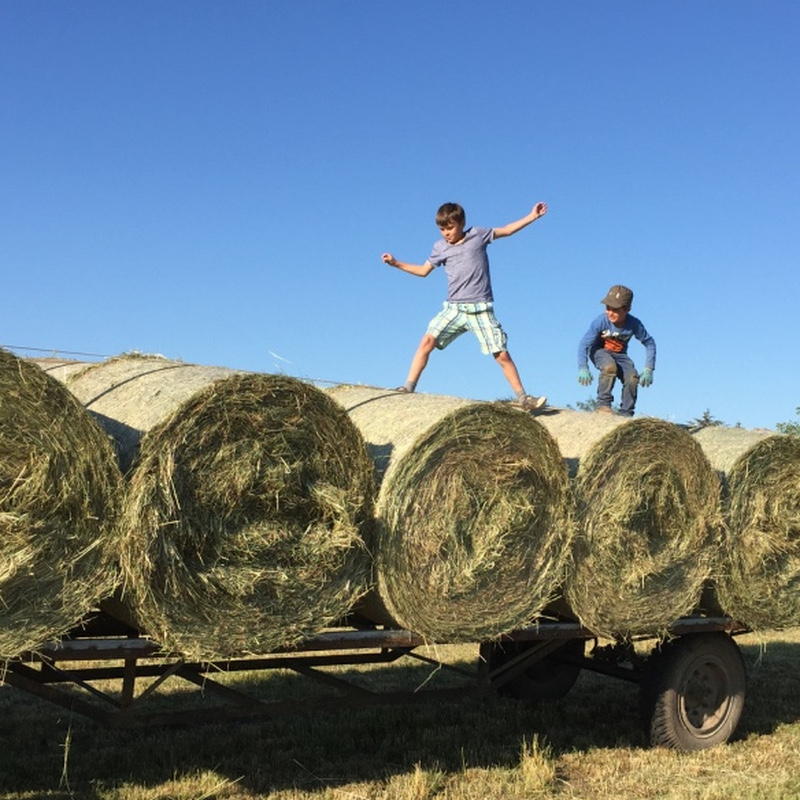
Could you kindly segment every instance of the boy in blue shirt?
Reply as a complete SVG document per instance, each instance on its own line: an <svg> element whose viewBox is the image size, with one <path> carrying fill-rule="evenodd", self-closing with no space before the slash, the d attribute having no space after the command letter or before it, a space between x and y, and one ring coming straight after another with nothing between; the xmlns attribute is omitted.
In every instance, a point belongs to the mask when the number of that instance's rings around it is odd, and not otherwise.
<svg viewBox="0 0 800 800"><path fill-rule="evenodd" d="M634 293L626 286L616 285L611 287L602 302L606 308L605 312L592 321L588 330L581 340L578 349L579 384L589 386L594 379L587 366L590 359L599 371L596 404L596 411L612 413L612 390L617 377L622 381L621 401L618 414L632 418L637 398L638 386L647 387L652 384L656 355L656 344L640 320L629 313ZM634 337L646 347L645 366L640 376L627 352L629 342Z"/></svg>
<svg viewBox="0 0 800 800"><path fill-rule="evenodd" d="M516 403L526 410L543 408L547 398L528 395L523 387L516 366L507 349L507 336L494 314L487 248L495 239L512 235L544 215L547 209L546 204L540 201L526 217L498 228L465 227L465 210L457 203L446 203L439 208L435 219L443 238L435 243L426 262L420 265L398 261L391 253L384 253L382 259L384 263L419 277L426 277L438 266L444 266L448 284L448 294L442 310L431 321L413 358L406 383L396 391L413 392L433 350L445 348L459 336L469 330L476 334L484 354L492 354L516 394Z"/></svg>

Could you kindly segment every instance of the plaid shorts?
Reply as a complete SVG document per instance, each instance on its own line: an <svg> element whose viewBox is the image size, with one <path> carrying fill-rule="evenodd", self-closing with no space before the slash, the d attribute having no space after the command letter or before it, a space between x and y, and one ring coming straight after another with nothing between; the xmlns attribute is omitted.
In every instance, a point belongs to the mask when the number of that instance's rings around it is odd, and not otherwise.
<svg viewBox="0 0 800 800"><path fill-rule="evenodd" d="M507 336L494 314L492 302L471 303L463 303L445 302L441 311L430 322L426 332L436 338L436 347L441 350L445 348L463 333L471 331L478 337L483 354L493 354L507 350Z"/></svg>

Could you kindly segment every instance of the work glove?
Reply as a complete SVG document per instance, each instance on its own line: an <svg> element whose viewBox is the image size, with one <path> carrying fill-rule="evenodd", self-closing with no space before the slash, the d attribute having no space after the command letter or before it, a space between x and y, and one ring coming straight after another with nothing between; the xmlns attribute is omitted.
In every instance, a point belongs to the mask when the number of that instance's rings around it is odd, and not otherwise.
<svg viewBox="0 0 800 800"><path fill-rule="evenodd" d="M639 385L643 387L648 387L652 385L653 381L653 371L650 367L645 367L642 371L639 381Z"/></svg>
<svg viewBox="0 0 800 800"><path fill-rule="evenodd" d="M580 368L578 375L578 379L579 383L583 386L589 386L593 381L593 377L590 371L586 368Z"/></svg>

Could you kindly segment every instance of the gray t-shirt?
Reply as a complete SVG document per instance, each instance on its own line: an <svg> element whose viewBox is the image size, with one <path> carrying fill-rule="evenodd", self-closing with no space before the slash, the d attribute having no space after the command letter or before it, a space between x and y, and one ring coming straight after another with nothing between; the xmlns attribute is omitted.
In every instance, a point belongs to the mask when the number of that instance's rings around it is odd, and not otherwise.
<svg viewBox="0 0 800 800"><path fill-rule="evenodd" d="M448 283L448 302L474 303L479 302L493 302L487 248L494 238L493 228L470 227L465 232L464 238L458 244L449 244L443 239L438 240L434 245L428 260L434 267L444 265Z"/></svg>

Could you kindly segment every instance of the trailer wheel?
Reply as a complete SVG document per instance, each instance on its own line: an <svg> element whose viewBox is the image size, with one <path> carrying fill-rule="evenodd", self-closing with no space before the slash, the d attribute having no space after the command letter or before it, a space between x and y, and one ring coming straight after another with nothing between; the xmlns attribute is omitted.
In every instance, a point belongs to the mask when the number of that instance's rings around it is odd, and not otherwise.
<svg viewBox="0 0 800 800"><path fill-rule="evenodd" d="M651 744L689 752L706 749L726 742L733 733L739 721L744 703L746 676L744 662L738 646L728 634L716 633L687 634L656 649L650 659L643 677L641 696L643 719Z"/></svg>
<svg viewBox="0 0 800 800"><path fill-rule="evenodd" d="M566 695L576 681L581 670L581 665L571 660L582 658L584 654L585 643L583 639L569 639L554 652L535 661L528 666L519 670L509 680L497 679L496 689L499 694L518 699L536 701L556 700ZM489 661L490 672L494 672L536 646L536 642L506 642L493 645Z"/></svg>

